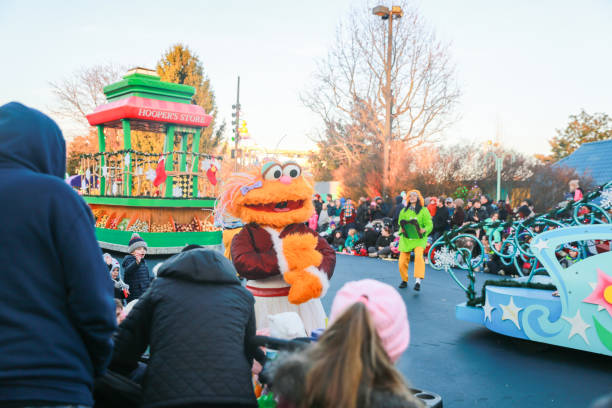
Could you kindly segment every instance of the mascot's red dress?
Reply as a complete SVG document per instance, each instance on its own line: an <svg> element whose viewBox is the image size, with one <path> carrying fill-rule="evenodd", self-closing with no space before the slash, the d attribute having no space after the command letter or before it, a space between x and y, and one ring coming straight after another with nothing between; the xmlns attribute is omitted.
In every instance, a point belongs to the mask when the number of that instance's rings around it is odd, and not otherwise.
<svg viewBox="0 0 612 408"><path fill-rule="evenodd" d="M295 163L268 162L256 173L235 173L224 185L217 210L220 214L227 213L242 220L246 224L239 233L234 236L231 242L231 257L240 276L247 279L247 287L256 298L255 309L258 329L268 327L268 315L291 311L299 313L307 331L325 327L325 313L319 298L325 295L335 266L335 252L324 239L304 224L314 212L312 201L313 190L311 182L302 175L300 166Z"/></svg>

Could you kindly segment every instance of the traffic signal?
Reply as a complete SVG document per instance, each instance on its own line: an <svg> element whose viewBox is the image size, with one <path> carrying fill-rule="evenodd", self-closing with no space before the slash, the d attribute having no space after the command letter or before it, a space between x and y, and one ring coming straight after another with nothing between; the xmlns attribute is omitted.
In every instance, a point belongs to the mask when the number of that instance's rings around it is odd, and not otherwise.
<svg viewBox="0 0 612 408"><path fill-rule="evenodd" d="M235 141L240 139L240 135L238 130L239 126L238 125L240 122L240 104L233 104L232 107L232 118L234 118L232 121L232 131L234 134L230 140Z"/></svg>

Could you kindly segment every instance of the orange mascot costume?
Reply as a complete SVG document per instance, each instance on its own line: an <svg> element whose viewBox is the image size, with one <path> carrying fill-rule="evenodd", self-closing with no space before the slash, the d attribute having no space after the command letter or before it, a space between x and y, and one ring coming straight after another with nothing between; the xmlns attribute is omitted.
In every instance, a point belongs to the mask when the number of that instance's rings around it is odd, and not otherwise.
<svg viewBox="0 0 612 408"><path fill-rule="evenodd" d="M217 208L217 215L229 214L239 219L245 224L241 231L233 237L231 244L231 257L239 275L247 279L247 287L256 298L255 309L258 329L268 327L268 315L292 311L299 314L308 333L317 328L324 328L326 316L319 298L325 295L335 266L335 252L324 239L304 224L315 211L311 200L314 190L311 181L306 178L298 164L291 162L283 164L273 161L264 164L257 173L235 173L223 185Z"/></svg>

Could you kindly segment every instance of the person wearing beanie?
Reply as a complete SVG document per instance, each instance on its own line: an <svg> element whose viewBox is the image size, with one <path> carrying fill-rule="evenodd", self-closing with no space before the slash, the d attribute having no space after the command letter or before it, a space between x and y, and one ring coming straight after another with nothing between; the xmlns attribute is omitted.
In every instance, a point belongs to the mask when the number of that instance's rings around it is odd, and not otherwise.
<svg viewBox="0 0 612 408"><path fill-rule="evenodd" d="M280 355L270 368L274 391L279 400L278 407L290 408L305 407L344 407L348 408L393 407L411 408L423 406L412 394L402 375L394 365L408 346L410 338L409 324L405 305L399 293L389 285L375 280L366 279L360 281L348 282L336 293L331 310L330 325L315 344L300 352ZM373 372L372 367L378 368Z"/></svg>
<svg viewBox="0 0 612 408"><path fill-rule="evenodd" d="M407 288L408 272L410 260L410 252L414 251L414 273L415 281L414 290L419 292L422 281L425 276L425 265L423 255L425 249L427 245L427 238L433 228L432 218L428 209L424 206L424 202L423 198L418 190L412 190L408 192L408 203L406 207L401 210L398 221L400 229L400 237L399 248L400 254L398 265L402 281L399 286L401 288Z"/></svg>
<svg viewBox="0 0 612 408"><path fill-rule="evenodd" d="M129 295L129 286L121 278L119 273L120 269L120 265L118 261L111 257L111 264L110 268L111 278L113 279L114 287L114 298L122 302L126 300Z"/></svg>
<svg viewBox="0 0 612 408"><path fill-rule="evenodd" d="M129 242L128 251L130 254L125 257L122 263L124 271L124 280L130 289L127 299L128 303L139 298L148 288L152 280L146 263L144 260L147 250L147 243L135 232Z"/></svg>

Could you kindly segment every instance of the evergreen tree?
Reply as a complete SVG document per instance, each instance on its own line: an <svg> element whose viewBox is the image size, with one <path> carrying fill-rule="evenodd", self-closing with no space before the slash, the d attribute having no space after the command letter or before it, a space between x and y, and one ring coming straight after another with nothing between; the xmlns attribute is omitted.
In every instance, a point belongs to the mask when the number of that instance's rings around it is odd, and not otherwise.
<svg viewBox="0 0 612 408"><path fill-rule="evenodd" d="M222 139L222 135L225 127L225 123L218 124L217 119L218 110L215 101L215 96L210 83L210 79L205 75L203 66L198 57L186 46L180 43L174 45L165 53L157 64L156 70L162 81L171 82L193 86L196 90L191 102L204 108L207 113L213 117L210 126L202 131L200 146L200 152L211 152L218 147Z"/></svg>

